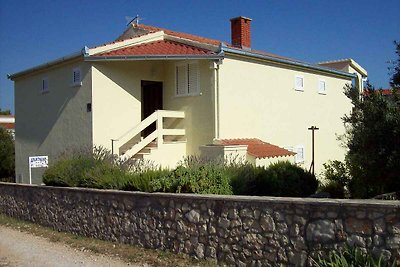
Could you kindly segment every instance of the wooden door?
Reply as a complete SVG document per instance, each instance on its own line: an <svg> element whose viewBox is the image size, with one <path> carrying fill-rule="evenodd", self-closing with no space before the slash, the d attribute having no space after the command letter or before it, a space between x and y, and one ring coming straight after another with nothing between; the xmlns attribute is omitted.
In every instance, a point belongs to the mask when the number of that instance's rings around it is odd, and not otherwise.
<svg viewBox="0 0 400 267"><path fill-rule="evenodd" d="M148 81L142 81L142 121L149 116L157 110L163 110L163 95L162 82ZM142 136L145 137L147 136L156 130L156 123L153 123L142 132Z"/></svg>

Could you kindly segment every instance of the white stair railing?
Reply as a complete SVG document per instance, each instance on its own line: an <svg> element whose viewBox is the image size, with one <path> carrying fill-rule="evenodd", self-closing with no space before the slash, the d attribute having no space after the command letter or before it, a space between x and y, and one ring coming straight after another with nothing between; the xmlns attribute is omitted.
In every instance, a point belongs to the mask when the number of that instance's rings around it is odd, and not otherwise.
<svg viewBox="0 0 400 267"><path fill-rule="evenodd" d="M157 138L157 147L161 146L163 142L164 135L168 135L185 136L185 129L164 129L164 118L184 119L185 115L183 111L179 111L157 110L152 114L142 121L137 125L122 135L117 139L119 144L119 151L121 155L125 153L129 156L133 156L147 146L153 141ZM130 148L129 146L130 142L144 130L156 121L156 130Z"/></svg>

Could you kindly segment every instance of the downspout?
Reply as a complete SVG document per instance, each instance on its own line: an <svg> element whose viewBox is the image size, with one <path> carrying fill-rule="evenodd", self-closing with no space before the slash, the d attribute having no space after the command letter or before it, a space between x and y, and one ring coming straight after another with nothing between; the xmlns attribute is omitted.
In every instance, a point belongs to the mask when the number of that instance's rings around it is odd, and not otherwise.
<svg viewBox="0 0 400 267"><path fill-rule="evenodd" d="M219 138L219 67L220 61L215 61L212 63L213 75L214 103L214 140L220 139Z"/></svg>

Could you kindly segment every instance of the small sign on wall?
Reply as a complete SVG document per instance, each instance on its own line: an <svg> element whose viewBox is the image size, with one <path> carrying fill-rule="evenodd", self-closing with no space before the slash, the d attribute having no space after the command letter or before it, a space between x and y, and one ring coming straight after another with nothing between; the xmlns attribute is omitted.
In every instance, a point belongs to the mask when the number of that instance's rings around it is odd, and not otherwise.
<svg viewBox="0 0 400 267"><path fill-rule="evenodd" d="M48 166L48 156L31 156L33 157L29 157L29 176L30 184L32 184L32 178L31 169L34 168L47 168Z"/></svg>

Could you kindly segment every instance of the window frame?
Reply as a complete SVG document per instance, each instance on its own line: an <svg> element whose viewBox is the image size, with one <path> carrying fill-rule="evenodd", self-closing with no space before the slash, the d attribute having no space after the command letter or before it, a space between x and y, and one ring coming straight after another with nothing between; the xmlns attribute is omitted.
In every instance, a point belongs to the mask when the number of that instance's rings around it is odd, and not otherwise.
<svg viewBox="0 0 400 267"><path fill-rule="evenodd" d="M319 79L318 82L318 93L322 95L326 95L327 93L327 83L325 79ZM324 85L324 91L323 89L322 91L320 86L323 81Z"/></svg>
<svg viewBox="0 0 400 267"><path fill-rule="evenodd" d="M295 75L294 84L294 89L297 91L304 91L305 85L305 80L303 75ZM302 87L297 86L297 79L300 78L302 79Z"/></svg>
<svg viewBox="0 0 400 267"><path fill-rule="evenodd" d="M201 95L200 86L200 65L198 61L186 61L184 62L180 62L176 63L174 67L175 73L175 85L174 92L175 97L197 96ZM178 84L179 78L177 72L177 68L182 66L185 66L185 76L184 80L185 86L184 91L186 92L183 94L179 94L178 91ZM192 93L188 93L190 92L190 65L196 65L197 67L197 73L196 77L197 81L196 82L196 91Z"/></svg>
<svg viewBox="0 0 400 267"><path fill-rule="evenodd" d="M80 67L74 67L72 70L72 82L71 86L74 87L83 85L82 84L82 72ZM75 73L78 72L79 72L79 81L76 81L75 78Z"/></svg>
<svg viewBox="0 0 400 267"><path fill-rule="evenodd" d="M295 152L296 153L295 157L295 161L297 164L302 163L306 162L305 161L305 149L304 145L298 145L294 147L295 149L294 153ZM299 158L299 154L298 152L300 148L302 151L302 158Z"/></svg>

